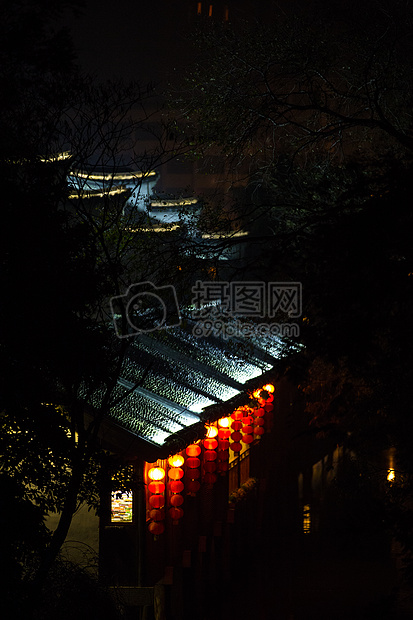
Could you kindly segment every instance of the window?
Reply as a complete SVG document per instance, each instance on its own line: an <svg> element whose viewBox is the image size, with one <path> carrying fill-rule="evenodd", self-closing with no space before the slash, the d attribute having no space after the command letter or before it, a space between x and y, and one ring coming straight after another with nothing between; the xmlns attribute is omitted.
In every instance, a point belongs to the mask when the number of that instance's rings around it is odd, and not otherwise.
<svg viewBox="0 0 413 620"><path fill-rule="evenodd" d="M133 496L132 492L122 492L116 491L112 492L111 501L111 523L118 523L132 522L133 518Z"/></svg>

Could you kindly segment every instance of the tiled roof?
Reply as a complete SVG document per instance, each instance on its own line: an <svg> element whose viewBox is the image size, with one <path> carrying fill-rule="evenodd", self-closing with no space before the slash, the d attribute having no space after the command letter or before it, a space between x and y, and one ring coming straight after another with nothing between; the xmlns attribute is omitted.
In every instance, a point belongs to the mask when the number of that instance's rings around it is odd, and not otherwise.
<svg viewBox="0 0 413 620"><path fill-rule="evenodd" d="M279 343L272 339L270 343L263 340L256 342L240 338L228 340L211 336L199 338L192 335L193 321L187 319L183 326L164 329L134 336L118 382L115 396L117 403L112 407L109 419L113 425L136 438L141 446L145 444L153 451L165 454L173 451L176 446L185 444L185 436L190 444L198 433L202 434L204 422L219 418L226 407L228 413L237 401L247 400L246 394L247 384L254 383L254 379L263 378L272 370L280 353Z"/></svg>

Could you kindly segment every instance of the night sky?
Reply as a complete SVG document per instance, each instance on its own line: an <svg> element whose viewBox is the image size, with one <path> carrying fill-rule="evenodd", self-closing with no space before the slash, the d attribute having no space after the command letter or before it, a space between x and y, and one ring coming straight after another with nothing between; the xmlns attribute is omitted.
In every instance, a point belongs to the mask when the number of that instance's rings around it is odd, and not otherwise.
<svg viewBox="0 0 413 620"><path fill-rule="evenodd" d="M188 36L194 29L198 4L198 0L157 0L143 1L119 0L112 2L105 0L85 0L85 6L79 17L66 20L70 27L81 66L85 71L103 79L123 78L127 80L136 80L142 83L167 81L174 75L182 73L190 58L188 51ZM224 7L229 6L229 19L254 19L269 11L280 10L280 3L269 0L209 0L201 2L203 15L207 15L210 6L215 17L223 14Z"/></svg>

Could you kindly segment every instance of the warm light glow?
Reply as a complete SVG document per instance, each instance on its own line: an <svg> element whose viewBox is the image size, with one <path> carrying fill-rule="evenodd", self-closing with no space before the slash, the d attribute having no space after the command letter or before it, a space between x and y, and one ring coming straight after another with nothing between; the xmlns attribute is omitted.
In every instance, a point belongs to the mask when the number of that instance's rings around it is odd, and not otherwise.
<svg viewBox="0 0 413 620"><path fill-rule="evenodd" d="M270 384L265 384L262 389L272 394L275 390L275 389L274 385Z"/></svg>
<svg viewBox="0 0 413 620"><path fill-rule="evenodd" d="M253 391L253 397L255 398L259 398L259 397L261 393L261 389L257 389Z"/></svg>
<svg viewBox="0 0 413 620"><path fill-rule="evenodd" d="M90 190L80 190L75 193L69 194L68 199L85 198L100 198L106 196L112 196L118 194L124 193L129 190L126 188L120 187L118 188L114 188L110 190L101 191L97 190L98 191Z"/></svg>
<svg viewBox="0 0 413 620"><path fill-rule="evenodd" d="M218 420L218 426L222 428L229 428L230 426L231 420L229 417L225 417Z"/></svg>
<svg viewBox="0 0 413 620"><path fill-rule="evenodd" d="M162 480L165 476L165 472L163 468L157 467L153 468L151 468L148 473L148 477L152 480L154 481L158 481Z"/></svg>
<svg viewBox="0 0 413 620"><path fill-rule="evenodd" d="M311 531L311 519L310 506L311 505L307 504L303 506L303 533L308 535Z"/></svg>
<svg viewBox="0 0 413 620"><path fill-rule="evenodd" d="M108 181L131 180L139 178L144 178L156 175L156 171L151 171L143 172L139 171L124 173L126 172L122 172L94 173L82 172L78 170L74 170L69 172L69 176L99 181Z"/></svg>
<svg viewBox="0 0 413 620"><path fill-rule="evenodd" d="M387 475L387 481L392 482L394 481L395 477L395 470L393 469L389 469Z"/></svg>
<svg viewBox="0 0 413 620"><path fill-rule="evenodd" d="M168 458L168 462L171 467L181 467L184 463L184 458L182 455L178 454L175 455Z"/></svg>
<svg viewBox="0 0 413 620"><path fill-rule="evenodd" d="M58 161L62 161L67 159L71 157L71 153L68 151L63 151L65 152L58 153L50 156L46 158L41 158L41 162L46 163L52 163Z"/></svg>
<svg viewBox="0 0 413 620"><path fill-rule="evenodd" d="M153 207L174 207L187 206L195 204L198 202L198 198L189 198L187 199L166 200L164 201L151 201L150 206Z"/></svg>
<svg viewBox="0 0 413 620"><path fill-rule="evenodd" d="M208 438L212 438L216 437L218 433L218 429L215 426L211 425L207 427L207 431L206 436Z"/></svg>
<svg viewBox="0 0 413 620"><path fill-rule="evenodd" d="M166 224L162 226L157 226L141 228L129 228L127 229L128 231L133 233L148 232L168 232L174 230L176 230L180 228L180 224L177 224L171 225Z"/></svg>
<svg viewBox="0 0 413 620"><path fill-rule="evenodd" d="M210 18L212 15L213 5L209 5L209 12L208 14Z"/></svg>
<svg viewBox="0 0 413 620"><path fill-rule="evenodd" d="M203 3L199 2L197 4L197 14L200 15L202 11L202 4Z"/></svg>
<svg viewBox="0 0 413 620"><path fill-rule="evenodd" d="M235 231L237 232L232 232L210 233L206 233L202 234L202 238L205 239L220 239L224 238L241 237L249 235L249 231Z"/></svg>

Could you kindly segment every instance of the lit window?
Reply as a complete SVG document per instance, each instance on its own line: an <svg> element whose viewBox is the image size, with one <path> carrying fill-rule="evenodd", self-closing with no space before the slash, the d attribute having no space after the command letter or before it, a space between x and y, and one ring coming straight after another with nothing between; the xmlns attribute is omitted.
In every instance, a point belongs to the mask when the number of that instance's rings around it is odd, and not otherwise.
<svg viewBox="0 0 413 620"><path fill-rule="evenodd" d="M116 491L112 492L111 501L111 522L132 522L133 513L132 504L133 497L132 496L132 492L122 492Z"/></svg>
<svg viewBox="0 0 413 620"><path fill-rule="evenodd" d="M198 2L197 7L197 14L200 15L202 11L202 3L200 2Z"/></svg>
<svg viewBox="0 0 413 620"><path fill-rule="evenodd" d="M208 16L211 17L212 17L212 13L213 5L209 5L209 11Z"/></svg>

